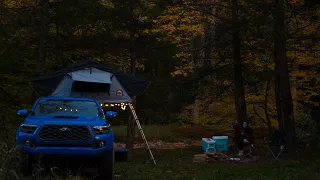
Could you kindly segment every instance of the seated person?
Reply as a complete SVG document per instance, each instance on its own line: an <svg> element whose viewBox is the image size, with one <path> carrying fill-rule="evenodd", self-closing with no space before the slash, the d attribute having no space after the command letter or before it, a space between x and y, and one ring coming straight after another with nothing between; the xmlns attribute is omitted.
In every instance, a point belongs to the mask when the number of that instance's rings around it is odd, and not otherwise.
<svg viewBox="0 0 320 180"><path fill-rule="evenodd" d="M249 144L252 152L253 148L253 132L251 128L248 123L248 122L244 121L242 127L237 126L235 133L236 131L236 138L238 145L238 147L239 151L238 156L242 156L243 154L243 147L245 144Z"/></svg>

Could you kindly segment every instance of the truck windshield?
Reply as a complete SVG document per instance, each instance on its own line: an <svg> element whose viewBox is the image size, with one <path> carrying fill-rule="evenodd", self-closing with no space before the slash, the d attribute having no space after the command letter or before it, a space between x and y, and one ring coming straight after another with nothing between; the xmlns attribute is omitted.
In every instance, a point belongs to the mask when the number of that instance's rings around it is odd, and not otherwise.
<svg viewBox="0 0 320 180"><path fill-rule="evenodd" d="M92 117L97 117L100 115L98 106L96 102L95 101L81 100L40 100L37 104L34 111L33 115L36 116L73 116L77 117L81 116Z"/></svg>

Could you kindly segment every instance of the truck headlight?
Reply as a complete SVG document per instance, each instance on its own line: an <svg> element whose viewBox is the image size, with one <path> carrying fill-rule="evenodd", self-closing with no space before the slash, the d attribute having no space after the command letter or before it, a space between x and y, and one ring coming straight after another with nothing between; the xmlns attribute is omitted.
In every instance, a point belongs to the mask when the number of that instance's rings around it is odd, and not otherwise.
<svg viewBox="0 0 320 180"><path fill-rule="evenodd" d="M111 126L109 125L106 125L102 126L94 126L93 128L96 134L108 134L111 128Z"/></svg>
<svg viewBox="0 0 320 180"><path fill-rule="evenodd" d="M21 124L20 126L20 130L21 132L30 133L34 133L34 132L37 128L37 126L35 125Z"/></svg>

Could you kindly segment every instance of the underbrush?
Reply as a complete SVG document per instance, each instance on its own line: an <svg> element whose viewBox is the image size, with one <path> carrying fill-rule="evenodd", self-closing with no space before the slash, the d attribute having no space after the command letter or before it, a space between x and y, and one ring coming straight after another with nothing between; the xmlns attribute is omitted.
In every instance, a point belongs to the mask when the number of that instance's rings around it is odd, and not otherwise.
<svg viewBox="0 0 320 180"><path fill-rule="evenodd" d="M0 175L1 179L5 180L18 179L16 180L20 179L21 176L19 175L21 174L20 169L22 169L23 162L23 158L21 155L21 154L17 148L15 148L9 149L5 143L1 143L0 154Z"/></svg>
<svg viewBox="0 0 320 180"><path fill-rule="evenodd" d="M52 171L51 178L43 176L43 174L44 168L40 165L41 164L36 162L32 177L26 178L28 177L23 177L22 172L25 168L24 164L26 161L26 157L17 147L11 148L10 148L5 144L7 143L0 142L0 179L3 180L57 180L61 180L66 178L62 178L57 175ZM85 180L79 176L73 176L71 175L66 179L71 180Z"/></svg>
<svg viewBox="0 0 320 180"><path fill-rule="evenodd" d="M309 114L300 113L298 121L296 122L297 126L297 137L300 139L298 140L307 144L307 146L311 146L311 147L319 150L320 148L320 122L317 122L313 120Z"/></svg>

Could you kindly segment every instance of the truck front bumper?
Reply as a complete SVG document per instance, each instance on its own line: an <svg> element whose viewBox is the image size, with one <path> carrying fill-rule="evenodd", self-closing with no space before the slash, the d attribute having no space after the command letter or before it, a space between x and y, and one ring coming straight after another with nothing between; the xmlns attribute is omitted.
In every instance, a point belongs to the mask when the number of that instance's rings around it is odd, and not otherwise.
<svg viewBox="0 0 320 180"><path fill-rule="evenodd" d="M97 156L102 155L106 152L111 150L113 149L108 146L102 148L98 148L80 147L39 147L31 148L33 147L22 146L22 150L31 155L75 155L88 155Z"/></svg>
<svg viewBox="0 0 320 180"><path fill-rule="evenodd" d="M89 141L52 141L54 142L47 141L43 141L37 138L37 136L33 134L22 133L20 132L16 142L20 149L30 155L82 155L97 156L102 155L106 152L112 150L114 146L114 141L113 134L109 134L97 135Z"/></svg>

